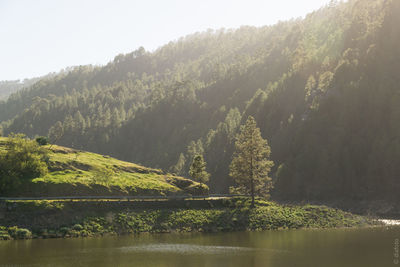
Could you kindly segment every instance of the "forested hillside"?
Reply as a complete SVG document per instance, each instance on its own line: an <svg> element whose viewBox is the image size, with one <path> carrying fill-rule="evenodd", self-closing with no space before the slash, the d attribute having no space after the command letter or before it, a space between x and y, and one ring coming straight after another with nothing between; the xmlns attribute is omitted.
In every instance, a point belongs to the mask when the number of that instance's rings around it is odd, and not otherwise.
<svg viewBox="0 0 400 267"><path fill-rule="evenodd" d="M254 116L263 136L270 144L274 163L273 178L275 182L273 197L298 200L327 200L338 199L371 200L382 199L394 201L400 191L400 52L400 2L396 0L350 0L345 3L333 1L327 6L300 19L280 23L259 28L245 27L235 30L208 31L187 36L151 52L141 48L129 54L116 56L114 60L103 67L81 66L55 76L42 79L30 87L11 95L7 101L0 103L0 118L4 133L21 132L30 136L47 135L58 144L110 155L125 160L163 169L178 175L187 175L193 156L202 152L211 176L209 183L211 192L226 192L231 184L228 167L232 159L235 135L248 116Z"/></svg>
<svg viewBox="0 0 400 267"><path fill-rule="evenodd" d="M44 77L39 77L37 78L25 79L21 81L22 80L20 80L0 81L0 101L5 100L9 97L8 96L12 94L25 87L28 87L32 85ZM50 74L45 77L49 77L53 74Z"/></svg>

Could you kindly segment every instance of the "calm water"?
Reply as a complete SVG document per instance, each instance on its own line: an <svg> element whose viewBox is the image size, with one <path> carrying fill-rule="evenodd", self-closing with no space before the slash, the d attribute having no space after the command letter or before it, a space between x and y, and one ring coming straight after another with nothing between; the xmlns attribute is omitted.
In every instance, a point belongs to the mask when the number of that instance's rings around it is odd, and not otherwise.
<svg viewBox="0 0 400 267"><path fill-rule="evenodd" d="M0 266L151 266L164 266L184 267L193 266L230 266L234 267L267 266L305 266L309 267L330 266L369 266L374 267L395 266L395 240L400 238L400 226L369 229L304 230L203 234L166 234L154 235L146 234L135 236L71 239L56 239L0 242Z"/></svg>

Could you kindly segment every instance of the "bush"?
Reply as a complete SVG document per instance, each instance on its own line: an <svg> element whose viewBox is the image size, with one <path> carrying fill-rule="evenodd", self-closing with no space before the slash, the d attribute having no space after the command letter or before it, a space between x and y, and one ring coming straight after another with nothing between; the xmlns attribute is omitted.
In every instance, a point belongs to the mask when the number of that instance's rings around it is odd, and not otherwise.
<svg viewBox="0 0 400 267"><path fill-rule="evenodd" d="M38 144L38 145L43 146L48 144L49 143L48 139L49 138L44 136L40 136L35 139Z"/></svg>
<svg viewBox="0 0 400 267"><path fill-rule="evenodd" d="M32 233L27 229L21 228L16 231L16 237L19 239L27 239L32 238Z"/></svg>
<svg viewBox="0 0 400 267"><path fill-rule="evenodd" d="M24 181L45 175L48 171L47 166L48 154L47 150L40 148L37 142L33 140L26 139L24 135L20 134L17 135L11 134L6 144L6 153L0 155L0 193L9 193L14 190Z"/></svg>
<svg viewBox="0 0 400 267"><path fill-rule="evenodd" d="M8 227L8 234L14 238L15 239L27 239L32 238L32 234L28 229L20 228L16 227L18 226Z"/></svg>
<svg viewBox="0 0 400 267"><path fill-rule="evenodd" d="M73 230L78 231L82 231L83 230L83 226L80 224L75 224L72 228Z"/></svg>
<svg viewBox="0 0 400 267"><path fill-rule="evenodd" d="M192 185L193 185L193 181L185 178L173 176L174 177L168 177L168 182L172 184L181 189L184 189Z"/></svg>
<svg viewBox="0 0 400 267"><path fill-rule="evenodd" d="M70 229L67 227L61 227L59 231L62 235L63 236L67 235L69 233Z"/></svg>
<svg viewBox="0 0 400 267"><path fill-rule="evenodd" d="M185 189L186 192L193 195L208 195L209 189L207 185L203 184L194 184L186 188Z"/></svg>
<svg viewBox="0 0 400 267"><path fill-rule="evenodd" d="M0 240L10 240L12 239L7 230L6 227L2 226L0 226Z"/></svg>

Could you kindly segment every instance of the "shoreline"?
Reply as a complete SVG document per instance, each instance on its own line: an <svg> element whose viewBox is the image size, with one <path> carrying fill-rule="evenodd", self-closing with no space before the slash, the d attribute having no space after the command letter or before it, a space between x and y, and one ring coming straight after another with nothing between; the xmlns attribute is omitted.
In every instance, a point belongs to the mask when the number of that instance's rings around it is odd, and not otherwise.
<svg viewBox="0 0 400 267"><path fill-rule="evenodd" d="M273 231L273 232L288 231L312 231L335 230L344 230L367 229L385 228L392 227L399 227L400 224L389 225L381 224L377 224L375 225L352 226L346 227L323 227L317 228L313 227L307 228L290 228L280 229L258 230L243 230L221 231L212 232L192 231L179 231L157 232L145 232L125 234L108 233L92 235L84 236L50 236L52 237L35 236L28 238L21 238L1 239L0 237L0 242L22 241L35 240L42 240L55 239L60 240L83 239L99 239L103 238L134 237L145 235L172 235L195 234L209 234L232 233L255 233Z"/></svg>
<svg viewBox="0 0 400 267"><path fill-rule="evenodd" d="M7 240L41 238L68 238L113 235L124 235L144 233L199 232L227 232L295 229L314 228L318 229L360 227L378 225L383 224L377 220L367 217L324 206L308 205L282 205L274 202L258 199L255 208L251 209L249 200L241 198L236 199L207 201L177 201L166 204L162 207L158 206L144 208L132 202L127 202L124 206L114 202L105 203L93 202L89 203L46 201L33 201L19 202L16 208L6 211L0 224L0 240Z"/></svg>

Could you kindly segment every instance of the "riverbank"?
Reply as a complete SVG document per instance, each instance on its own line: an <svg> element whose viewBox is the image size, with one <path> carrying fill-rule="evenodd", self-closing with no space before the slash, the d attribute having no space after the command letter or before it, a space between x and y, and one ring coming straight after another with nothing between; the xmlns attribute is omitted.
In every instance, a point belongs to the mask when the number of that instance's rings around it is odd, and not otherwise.
<svg viewBox="0 0 400 267"><path fill-rule="evenodd" d="M39 238L60 238L135 234L147 232L152 233L190 232L252 231L286 229L314 228L360 227L376 224L372 219L324 206L307 205L303 206L283 205L259 199L255 208L251 210L249 200L241 198L236 199L179 201L157 202L115 202L88 201L84 202L74 201L16 201L3 203L3 209L0 213L0 239L5 240Z"/></svg>
<svg viewBox="0 0 400 267"><path fill-rule="evenodd" d="M329 207L335 208L349 212L355 214L363 215L371 217L382 218L393 220L400 220L400 207L396 204L400 201L394 198L390 201L384 200L365 200L343 199L339 199L334 201L318 200L308 200L306 204L319 205L325 205ZM283 200L279 200L279 203L282 203L290 205L304 205L305 202L291 201Z"/></svg>

